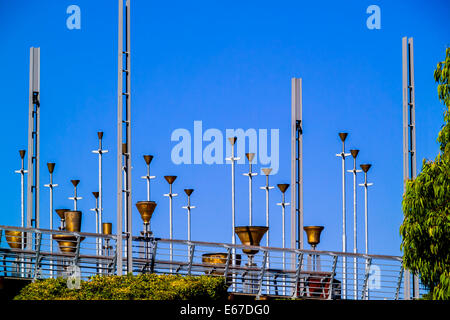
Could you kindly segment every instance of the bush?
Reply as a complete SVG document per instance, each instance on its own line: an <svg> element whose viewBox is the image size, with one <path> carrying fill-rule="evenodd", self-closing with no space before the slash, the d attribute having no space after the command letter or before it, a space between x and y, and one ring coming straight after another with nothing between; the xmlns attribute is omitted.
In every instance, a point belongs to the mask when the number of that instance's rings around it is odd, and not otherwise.
<svg viewBox="0 0 450 320"><path fill-rule="evenodd" d="M81 281L80 285L80 289L69 289L67 286L67 279L62 278L39 280L24 287L13 300L203 300L225 300L228 295L225 279L221 277L201 276L162 275L150 274L144 274L135 276L131 275L121 276L93 276L87 281Z"/></svg>

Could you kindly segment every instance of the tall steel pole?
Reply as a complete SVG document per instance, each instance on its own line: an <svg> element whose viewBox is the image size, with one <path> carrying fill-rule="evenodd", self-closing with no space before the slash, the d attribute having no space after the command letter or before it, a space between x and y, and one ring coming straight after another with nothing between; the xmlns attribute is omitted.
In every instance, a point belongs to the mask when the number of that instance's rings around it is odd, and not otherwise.
<svg viewBox="0 0 450 320"><path fill-rule="evenodd" d="M78 197L77 194L77 185L79 184L80 180L71 180L72 185L73 183L74 189L74 197L70 197L67 199L75 201L74 202L74 211L77 211L77 202L82 199L82 197Z"/></svg>
<svg viewBox="0 0 450 320"><path fill-rule="evenodd" d="M150 173L150 164L153 158L153 156L151 155L143 155L144 159L147 165L147 174L148 175L140 177L143 179L146 179L147 183L147 201L150 201L150 180L156 178L155 176L151 176Z"/></svg>
<svg viewBox="0 0 450 320"><path fill-rule="evenodd" d="M353 149L350 152L353 158L353 169L346 171L353 174L353 241L353 253L357 254L357 192L356 188L357 180L357 174L363 171L356 169L356 160L359 150ZM354 261L353 271L354 275L354 299L358 299L358 274L357 259L355 256Z"/></svg>
<svg viewBox="0 0 450 320"><path fill-rule="evenodd" d="M349 153L345 153L345 141L347 137L348 133L339 133L339 136L342 142L342 152L335 155L342 158L342 217L343 221L342 226L342 250L344 253L347 252L346 225L346 194L345 189L346 185L345 180L345 157L352 155ZM346 258L344 255L343 260L343 298L346 299L347 297L347 269Z"/></svg>
<svg viewBox="0 0 450 320"><path fill-rule="evenodd" d="M232 148L231 151L231 157L225 159L228 161L231 161L231 194L232 228L232 245L236 245L235 222L235 162L241 158L235 156L235 145L238 137L229 137L228 140L230 143ZM236 265L236 250L234 246L232 249L232 266L235 267ZM232 280L232 291L236 291L236 281L234 272L233 271Z"/></svg>
<svg viewBox="0 0 450 320"><path fill-rule="evenodd" d="M286 246L285 235L285 206L289 205L290 204L285 202L285 193L289 186L289 184L277 184L278 187L282 193L282 202L276 204L279 205L282 207L282 246L283 250ZM283 251L282 256L282 266L283 272L286 268L286 256L285 251ZM286 292L286 290L285 283L283 283L283 296ZM285 278L285 276L282 277Z"/></svg>
<svg viewBox="0 0 450 320"><path fill-rule="evenodd" d="M266 227L269 227L269 190L273 189L274 187L269 186L269 176L272 170L272 168L262 168L262 170L266 177L266 185L262 187L260 187L260 189L265 190L266 210ZM269 229L266 234L266 246L268 247L270 246L269 235ZM266 268L269 269L270 267L270 259L269 252L267 252L267 261ZM269 277L267 277L268 284L267 285L266 289L268 294L270 290L269 279Z"/></svg>
<svg viewBox="0 0 450 320"><path fill-rule="evenodd" d="M406 181L415 179L417 175L416 158L416 135L415 112L415 92L414 69L414 61L413 38L402 37L402 75L403 109L403 165L404 193L406 190ZM404 278L405 289L404 291L405 299L410 299L411 283L410 284L411 275L409 271L405 269ZM419 280L417 275L413 275L413 298L419 298Z"/></svg>
<svg viewBox="0 0 450 320"><path fill-rule="evenodd" d="M48 170L50 175L50 183L43 186L50 188L49 189L50 193L49 214L49 229L53 231L53 188L58 186L58 184L53 184L53 172L55 167L55 163L47 163ZM50 277L53 278L53 261L50 261ZM53 241L50 241L50 252L53 253Z"/></svg>
<svg viewBox="0 0 450 320"><path fill-rule="evenodd" d="M19 150L19 152L21 159L21 168L20 170L16 170L15 173L17 173L21 175L21 228L25 227L25 208L24 201L25 203L24 196L24 192L25 194L24 187L24 176L28 171L24 169L24 159L26 152L25 150ZM24 240L22 236L22 250L23 248Z"/></svg>
<svg viewBox="0 0 450 320"><path fill-rule="evenodd" d="M197 208L195 206L191 206L190 197L194 190L195 189L184 189L184 191L188 197L188 201L187 206L183 206L182 208L187 210L188 216L188 241L191 241L191 209Z"/></svg>
<svg viewBox="0 0 450 320"><path fill-rule="evenodd" d="M368 252L368 242L369 244L368 237L368 222L369 224L368 217L368 187L374 184L372 183L368 183L367 180L367 173L370 168L371 168L371 164L361 164L360 166L361 168L364 173L364 183L358 185L364 187L365 197L365 253L367 256ZM365 299L368 299L368 289L366 293ZM366 264L366 270L368 267L367 262Z"/></svg>
<svg viewBox="0 0 450 320"><path fill-rule="evenodd" d="M132 272L132 204L131 193L132 195L131 178L131 105L130 94L131 90L130 39L130 4L131 0L125 0L125 9L124 6L124 0L119 0L119 11L118 50L118 118L117 127L118 131L117 142L117 176L118 180L117 187L117 252L118 256L117 265L118 275L122 275L123 261L122 235L123 231L123 210L125 213L126 227L125 231L126 237L126 267L127 272ZM122 144L126 144L126 151L124 159L122 164ZM122 172L123 167L126 173L126 184L123 183ZM125 205L122 201L122 194L125 193L126 200ZM122 188L125 184L125 189Z"/></svg>
<svg viewBox="0 0 450 320"><path fill-rule="evenodd" d="M262 170L266 177L266 185L262 187L259 188L266 191L265 192L266 198L265 196L266 204L266 227L269 227L269 190L273 189L274 187L269 186L269 176L272 170L271 168L263 168ZM269 232L267 232L266 235L266 246L269 247L270 245L269 236Z"/></svg>
<svg viewBox="0 0 450 320"><path fill-rule="evenodd" d="M24 185L24 176L26 172L27 174L27 170L24 170L24 159L26 152L25 150L19 150L19 154L21 158L21 168L20 170L16 170L15 173L19 173L21 177L21 227L24 228L25 224L25 211L24 201L25 203L24 196L25 192ZM25 236L21 236L21 249L25 249ZM23 258L21 258L21 263L20 267L21 273L22 274L24 270Z"/></svg>
<svg viewBox="0 0 450 320"><path fill-rule="evenodd" d="M91 152L98 155L98 166L99 170L98 179L98 197L96 197L96 202L99 204L95 207L99 210L96 214L98 214L98 218L96 228L98 234L102 228L103 220L103 214L102 216L103 209L102 202L103 204L102 179L102 160L103 154L108 153L108 150L104 150L102 147L103 132L97 132L99 142L98 146L98 150L94 150ZM102 242L102 238L98 238L98 247L99 245L98 252L100 253L101 249L103 245Z"/></svg>
<svg viewBox="0 0 450 320"><path fill-rule="evenodd" d="M168 194L164 194L164 196L169 197L169 239L172 240L173 238L173 197L175 197L179 195L172 192L172 186L177 177L178 176L164 176L164 177L169 184L169 192ZM171 241L170 243L170 261L174 260L173 259L173 245ZM172 265L170 268L170 272L172 272Z"/></svg>
<svg viewBox="0 0 450 320"><path fill-rule="evenodd" d="M249 226L252 226L253 219L252 212L252 178L258 174L253 172L252 171L252 162L254 158L255 154L253 153L246 153L246 156L249 162L249 172L242 175L250 177L249 178Z"/></svg>
<svg viewBox="0 0 450 320"><path fill-rule="evenodd" d="M291 245L291 249L304 249L303 224L303 159L303 145L302 128L303 124L302 119L302 78L292 78L291 81L291 217L290 221ZM295 269L295 255L292 255L291 263L291 267Z"/></svg>
<svg viewBox="0 0 450 320"><path fill-rule="evenodd" d="M39 194L40 186L39 179L40 141L40 48L30 47L30 65L29 88L29 106L28 129L28 163L27 168L28 172L27 181L27 216L26 227L30 228L33 227L38 228L40 227L39 206ZM27 249L32 249L32 234L27 232Z"/></svg>
<svg viewBox="0 0 450 320"><path fill-rule="evenodd" d="M99 233L100 232L99 217L100 210L99 205L99 192L92 192L96 202L95 207L95 208L89 210L92 211L95 213L95 233ZM100 255L101 243L99 240L101 239L97 237L96 242L96 254L99 255Z"/></svg>

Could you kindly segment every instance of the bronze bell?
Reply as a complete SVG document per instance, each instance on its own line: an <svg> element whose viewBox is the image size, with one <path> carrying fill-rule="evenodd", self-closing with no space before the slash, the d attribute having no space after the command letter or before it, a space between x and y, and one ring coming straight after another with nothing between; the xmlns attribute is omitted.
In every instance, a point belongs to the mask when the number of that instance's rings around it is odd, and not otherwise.
<svg viewBox="0 0 450 320"><path fill-rule="evenodd" d="M307 239L308 243L312 246L313 250L320 242L320 235L324 228L323 226L305 226L304 229L307 235Z"/></svg>
<svg viewBox="0 0 450 320"><path fill-rule="evenodd" d="M73 235L61 234L54 234L52 237L58 244L61 252L66 253L73 253L76 251L77 243L77 237ZM82 242L85 238L86 237L80 237L80 242Z"/></svg>
<svg viewBox="0 0 450 320"><path fill-rule="evenodd" d="M81 230L82 211L65 211L64 213L65 219L66 231L75 232L80 232Z"/></svg>
<svg viewBox="0 0 450 320"><path fill-rule="evenodd" d="M13 249L20 249L22 245L22 233L21 231L11 230L5 230L5 235L8 245Z"/></svg>
<svg viewBox="0 0 450 320"><path fill-rule="evenodd" d="M243 226L239 227L235 227L235 232L238 236L242 244L248 246L259 246L261 240L264 235L268 230L268 227L258 226ZM243 252L249 255L253 255L260 251L259 250L249 249L242 249Z"/></svg>
<svg viewBox="0 0 450 320"><path fill-rule="evenodd" d="M202 263L205 264L211 264L216 265L219 267L225 267L227 261L228 255L227 253L204 253L206 254L202 254ZM241 263L242 258L240 254L236 254L236 258L235 262L238 267ZM217 271L213 271L209 274L219 275L223 275L224 271L219 271L215 270Z"/></svg>
<svg viewBox="0 0 450 320"><path fill-rule="evenodd" d="M112 223L102 223L102 233L106 235L111 235L112 233Z"/></svg>
<svg viewBox="0 0 450 320"><path fill-rule="evenodd" d="M139 212L144 223L147 224L149 223L157 204L153 201L140 201L136 203L136 206Z"/></svg>

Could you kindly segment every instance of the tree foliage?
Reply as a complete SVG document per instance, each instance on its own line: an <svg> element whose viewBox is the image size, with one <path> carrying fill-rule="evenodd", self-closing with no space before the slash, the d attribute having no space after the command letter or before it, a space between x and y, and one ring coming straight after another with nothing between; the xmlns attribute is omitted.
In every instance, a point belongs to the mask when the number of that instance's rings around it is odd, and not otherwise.
<svg viewBox="0 0 450 320"><path fill-rule="evenodd" d="M200 276L161 275L151 274L144 274L135 276L131 275L119 276L93 276L89 281L81 281L81 285L80 289L69 289L67 285L67 279L62 278L39 280L24 287L14 300L188 300L205 301L224 300L228 298L227 288L224 277Z"/></svg>
<svg viewBox="0 0 450 320"><path fill-rule="evenodd" d="M400 230L402 237L403 262L405 267L411 271L420 274L421 281L430 291L430 296L434 299L446 300L450 299L450 142L450 48L447 48L445 60L438 63L434 73L434 78L438 85L438 98L445 105L444 118L444 124L439 132L437 140L440 146L440 151L434 161L423 161L421 173L413 180L407 181L402 205L404 216L404 220Z"/></svg>

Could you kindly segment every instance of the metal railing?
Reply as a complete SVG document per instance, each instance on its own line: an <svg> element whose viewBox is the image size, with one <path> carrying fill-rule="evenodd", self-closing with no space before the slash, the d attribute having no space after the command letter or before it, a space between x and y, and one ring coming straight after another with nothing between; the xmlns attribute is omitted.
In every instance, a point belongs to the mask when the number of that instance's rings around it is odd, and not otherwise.
<svg viewBox="0 0 450 320"><path fill-rule="evenodd" d="M299 250L266 247L260 247L193 241L176 240L142 237L133 237L133 274L147 273L191 275L207 275L225 278L230 292L248 294L257 296L268 295L295 298L318 299L353 299L362 300L405 299L403 283L404 275L401 256L368 255L325 251ZM77 233L61 231L0 226L0 275L14 277L37 279L70 275L74 267L78 267L80 279L86 279L96 274L107 275L116 274L116 236L91 233ZM97 254L97 238L102 244L101 255ZM250 256L242 252L250 249L257 252ZM126 263L122 263L124 275L127 271ZM51 253L50 248L51 241L56 242ZM213 254L215 260L206 259ZM27 246L26 239L33 239ZM345 256L348 263L342 264ZM423 286L420 293L425 293ZM127 241L124 234L123 241Z"/></svg>

